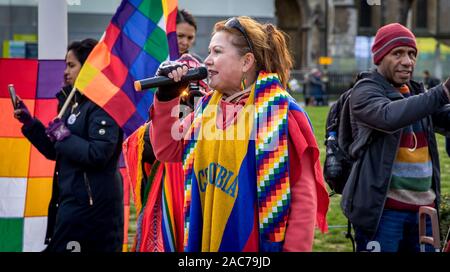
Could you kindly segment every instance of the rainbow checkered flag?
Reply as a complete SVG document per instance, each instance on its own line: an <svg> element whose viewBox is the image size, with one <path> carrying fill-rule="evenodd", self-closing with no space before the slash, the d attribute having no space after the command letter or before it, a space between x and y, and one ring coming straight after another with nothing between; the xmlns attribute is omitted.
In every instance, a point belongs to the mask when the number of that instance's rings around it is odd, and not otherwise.
<svg viewBox="0 0 450 272"><path fill-rule="evenodd" d="M75 87L92 101L104 109L123 129L128 137L148 119L148 110L153 101L154 92L136 92L134 88L134 81L153 76L162 61L178 58L178 52L176 30L177 0L123 0L117 10L105 32L104 36L88 57L75 83ZM123 174L125 168L121 168L124 179L124 188L125 218L123 251L127 251L129 216L129 184L128 175Z"/></svg>
<svg viewBox="0 0 450 272"><path fill-rule="evenodd" d="M8 84L14 84L18 95L22 98L32 114L46 124L56 116L57 102L55 95L60 89L63 79L64 61L23 60L19 59L0 59L0 216L0 252L40 251L45 248L44 242L47 219L47 210L52 190L52 177L55 163L45 159L23 136L20 130L21 124L13 118L13 110L7 89ZM101 41L85 63L76 83L76 87L92 100L107 111L124 129L128 135L147 119L148 109L153 100L153 93L149 92L135 93L133 84L135 80L153 76L160 63L168 58L177 59L178 51L176 41L176 20L177 0L124 0L117 10Z"/></svg>
<svg viewBox="0 0 450 272"><path fill-rule="evenodd" d="M153 101L154 92L136 92L134 88L134 81L153 76L161 62L169 59L177 59L178 51L176 39L176 26L177 0L123 0L106 30L104 36L88 57L75 83L75 87L81 92L111 115L118 124L123 128L126 135L130 135L148 119L148 110Z"/></svg>
<svg viewBox="0 0 450 272"><path fill-rule="evenodd" d="M1 59L0 60L0 173L0 252L42 251L45 247L44 243L47 223L48 205L51 197L54 162L47 160L21 133L22 124L13 118L13 107L7 89L8 84L14 84L17 94L24 102L32 114L44 124L48 124L57 114L57 100L54 95L60 90L63 83L63 73L66 63L62 60Z"/></svg>

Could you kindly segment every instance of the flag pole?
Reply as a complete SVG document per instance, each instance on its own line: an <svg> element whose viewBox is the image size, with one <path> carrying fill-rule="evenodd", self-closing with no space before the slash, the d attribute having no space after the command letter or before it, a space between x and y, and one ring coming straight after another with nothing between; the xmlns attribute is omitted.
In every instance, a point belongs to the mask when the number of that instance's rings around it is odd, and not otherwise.
<svg viewBox="0 0 450 272"><path fill-rule="evenodd" d="M69 105L70 102L75 94L76 90L76 89L77 88L73 87L70 93L63 106L58 114L57 118L61 119L63 115L67 109Z"/></svg>

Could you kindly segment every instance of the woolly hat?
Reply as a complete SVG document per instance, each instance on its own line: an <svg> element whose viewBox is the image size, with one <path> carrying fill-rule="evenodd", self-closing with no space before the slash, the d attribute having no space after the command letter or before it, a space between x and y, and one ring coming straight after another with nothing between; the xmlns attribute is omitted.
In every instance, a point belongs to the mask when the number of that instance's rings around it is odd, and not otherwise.
<svg viewBox="0 0 450 272"><path fill-rule="evenodd" d="M393 49L400 46L408 46L413 48L417 51L416 43L416 39L413 33L409 29L398 23L394 23L383 26L379 29L376 34L373 46L372 45L373 61L377 66L385 56Z"/></svg>

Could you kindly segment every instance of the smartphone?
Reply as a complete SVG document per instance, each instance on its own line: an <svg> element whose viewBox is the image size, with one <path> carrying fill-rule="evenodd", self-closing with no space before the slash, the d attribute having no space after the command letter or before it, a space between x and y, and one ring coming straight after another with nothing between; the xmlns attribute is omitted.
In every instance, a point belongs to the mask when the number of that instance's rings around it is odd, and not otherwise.
<svg viewBox="0 0 450 272"><path fill-rule="evenodd" d="M9 92L11 99L14 110L15 109L17 108L17 99L15 89L13 84L9 84L8 87Z"/></svg>

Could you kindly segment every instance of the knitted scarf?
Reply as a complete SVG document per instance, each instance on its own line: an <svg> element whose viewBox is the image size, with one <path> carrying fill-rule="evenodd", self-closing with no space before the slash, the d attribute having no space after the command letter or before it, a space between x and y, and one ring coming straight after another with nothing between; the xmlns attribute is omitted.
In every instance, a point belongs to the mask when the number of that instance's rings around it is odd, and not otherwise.
<svg viewBox="0 0 450 272"><path fill-rule="evenodd" d="M256 177L257 202L259 222L260 251L281 251L283 242L285 237L286 225L289 210L290 200L289 168L288 153L288 116L289 96L283 88L277 75L273 73L260 72L256 82L254 92L254 107L255 105L253 128L255 139ZM184 203L185 223L184 245L186 250L189 243L191 208L192 182L196 180L194 169L194 152L199 141L198 137L202 126L202 114L209 105L212 95L207 95L196 109L194 120L185 138L185 149L183 155L183 166L185 173L185 199ZM198 159L202 157L197 154Z"/></svg>

